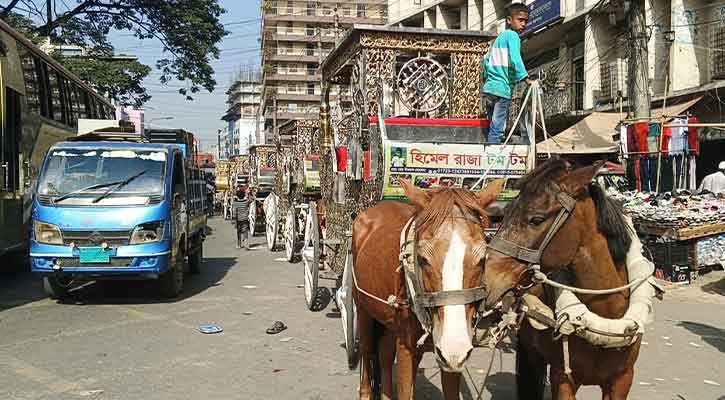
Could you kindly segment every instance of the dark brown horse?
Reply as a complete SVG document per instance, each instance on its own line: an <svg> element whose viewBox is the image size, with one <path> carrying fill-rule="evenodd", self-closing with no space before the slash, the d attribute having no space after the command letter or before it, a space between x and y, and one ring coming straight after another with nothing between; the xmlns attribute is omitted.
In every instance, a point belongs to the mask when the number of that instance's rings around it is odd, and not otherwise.
<svg viewBox="0 0 725 400"><path fill-rule="evenodd" d="M355 219L353 230L354 275L357 286L353 291L358 313L358 327L360 335L360 399L377 398L380 394L385 399L393 398L392 367L397 355L397 400L412 399L414 379L426 346L416 345L424 332L416 316L407 301L404 276L399 259L401 231L411 218L416 218L416 252L425 292L454 291L479 287L483 277L483 257L485 253L484 210L497 196L504 184L501 180L490 184L477 194L461 189L442 189L437 191L425 192L405 181L400 181L411 204L396 202L383 202L367 210ZM472 318L478 308L476 303L455 305L445 305L431 309L432 341L441 370L445 399L459 399L460 373L473 348ZM391 295L397 299L396 306L386 303Z"/></svg>
<svg viewBox="0 0 725 400"><path fill-rule="evenodd" d="M496 239L500 238L521 248L539 250L566 202L561 199L567 195L576 201L573 211L543 250L539 261L542 272L550 274L564 269L574 277L574 286L589 289L608 289L625 285L629 280L624 260L632 240L621 209L607 197L598 186L591 183L600 165L582 168L569 172L563 159L551 159L521 180L519 197L506 212L501 228L489 247L485 264L485 277L490 291L486 303L490 307L519 283L530 263L494 248ZM570 378L565 372L562 342L552 340L552 330L537 331L525 321L520 331L517 358L517 382L519 398L529 400L543 398L546 364L551 365L550 378L553 400L574 399L580 385L600 385L605 400L626 399L633 379L633 368L639 352L641 336L633 345L617 349L598 348L575 336L569 338L569 351L572 374ZM577 295L590 311L607 318L621 318L629 305L629 290L607 295ZM553 309L553 305L541 286L534 286L529 292L537 295Z"/></svg>

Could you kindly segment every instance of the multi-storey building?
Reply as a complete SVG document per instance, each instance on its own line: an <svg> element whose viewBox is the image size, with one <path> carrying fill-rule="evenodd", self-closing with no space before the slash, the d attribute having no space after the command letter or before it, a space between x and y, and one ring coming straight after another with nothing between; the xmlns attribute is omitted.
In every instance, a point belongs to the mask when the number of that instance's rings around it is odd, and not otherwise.
<svg viewBox="0 0 725 400"><path fill-rule="evenodd" d="M318 69L319 64L335 44L353 24L384 24L387 20L387 0L319 0L315 1L287 0L263 0L262 5L262 49L263 81L261 114L264 121L264 131L267 144L273 142L279 126L294 120L317 118L319 114L319 107L321 91ZM332 92L333 100L339 93Z"/></svg>
<svg viewBox="0 0 725 400"><path fill-rule="evenodd" d="M261 99L261 74L259 70L248 69L240 72L237 78L226 92L228 97L226 102L229 107L221 119L227 122L226 133L226 138L230 143L223 146L229 149L227 156L242 154L248 154L248 147L259 142L257 135L259 131L259 107Z"/></svg>

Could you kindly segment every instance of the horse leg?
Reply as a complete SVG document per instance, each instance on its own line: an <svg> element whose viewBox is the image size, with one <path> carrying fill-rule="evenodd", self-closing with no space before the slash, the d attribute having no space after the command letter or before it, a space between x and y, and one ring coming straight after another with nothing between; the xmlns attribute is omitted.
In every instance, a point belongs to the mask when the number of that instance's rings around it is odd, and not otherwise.
<svg viewBox="0 0 725 400"><path fill-rule="evenodd" d="M552 400L576 400L576 392L578 391L579 385L571 382L568 376L562 371L552 368L550 372L550 377L552 393Z"/></svg>
<svg viewBox="0 0 725 400"><path fill-rule="evenodd" d="M445 400L460 400L460 393L461 373L452 373L446 372L441 370L441 379L443 392Z"/></svg>
<svg viewBox="0 0 725 400"><path fill-rule="evenodd" d="M414 385L418 369L422 356L422 352L399 341L397 347L397 400L412 400L414 392Z"/></svg>
<svg viewBox="0 0 725 400"><path fill-rule="evenodd" d="M606 387L602 387L602 400L623 400L627 399L632 384L634 373L633 369L631 368L618 376L608 385Z"/></svg>
<svg viewBox="0 0 725 400"><path fill-rule="evenodd" d="M376 323L372 318L362 307L358 307L357 321L360 338L359 344L360 364L360 373L359 396L359 400L373 400L374 390L372 383L371 377L375 375L374 366L377 365L377 348L375 327Z"/></svg>
<svg viewBox="0 0 725 400"><path fill-rule="evenodd" d="M386 329L378 344L378 353L381 376L382 400L391 400L393 397L393 365L395 361L396 349L396 334L391 330Z"/></svg>

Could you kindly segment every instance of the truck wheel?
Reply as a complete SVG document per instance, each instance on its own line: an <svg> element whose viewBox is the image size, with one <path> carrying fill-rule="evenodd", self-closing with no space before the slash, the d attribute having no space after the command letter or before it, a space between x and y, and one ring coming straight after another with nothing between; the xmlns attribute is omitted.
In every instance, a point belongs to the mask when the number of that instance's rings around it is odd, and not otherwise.
<svg viewBox="0 0 725 400"><path fill-rule="evenodd" d="M201 272L201 268L203 261L203 242L198 245L197 251L190 255L189 260L189 269L191 274L198 274Z"/></svg>
<svg viewBox="0 0 725 400"><path fill-rule="evenodd" d="M163 296L169 298L176 298L181 292L183 287L184 275L184 253L181 248L174 261L174 265L159 277L159 281L160 291Z"/></svg>
<svg viewBox="0 0 725 400"><path fill-rule="evenodd" d="M52 299L61 299L67 296L68 294L70 282L69 281L67 285L60 281L56 276L43 276L43 287L46 294Z"/></svg>

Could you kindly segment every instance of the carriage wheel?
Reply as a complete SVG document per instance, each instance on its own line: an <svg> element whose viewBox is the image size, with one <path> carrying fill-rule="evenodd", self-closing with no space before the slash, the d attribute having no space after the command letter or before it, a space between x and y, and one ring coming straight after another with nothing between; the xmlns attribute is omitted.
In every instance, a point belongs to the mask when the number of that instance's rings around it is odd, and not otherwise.
<svg viewBox="0 0 725 400"><path fill-rule="evenodd" d="M265 201L265 203L266 236L268 249L270 251L274 251L276 245L278 230L278 220L277 215L278 211L277 206L277 197L271 192Z"/></svg>
<svg viewBox="0 0 725 400"><path fill-rule="evenodd" d="M352 241L348 240L348 249L346 257L342 280L342 286L338 289L337 296L337 304L340 311L349 368L352 370L357 367L359 360L359 349L358 345L359 339L357 328L357 317L356 306L352 294L352 289L354 284L352 276L353 257L350 250Z"/></svg>
<svg viewBox="0 0 725 400"><path fill-rule="evenodd" d="M295 248L297 240L296 234L297 236L296 218L294 205L291 203L286 216L284 231L286 257L289 262L293 262L295 255Z"/></svg>
<svg viewBox="0 0 725 400"><path fill-rule="evenodd" d="M256 201L251 201L253 202L250 202L249 214L248 216L249 222L250 238L254 236L255 234L256 229L257 211L257 205Z"/></svg>
<svg viewBox="0 0 725 400"><path fill-rule="evenodd" d="M305 300L309 309L314 311L317 297L318 287L318 278L320 255L320 242L319 227L316 203L311 202L309 207L305 225L305 232L302 250L302 257L304 265L304 282Z"/></svg>

